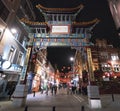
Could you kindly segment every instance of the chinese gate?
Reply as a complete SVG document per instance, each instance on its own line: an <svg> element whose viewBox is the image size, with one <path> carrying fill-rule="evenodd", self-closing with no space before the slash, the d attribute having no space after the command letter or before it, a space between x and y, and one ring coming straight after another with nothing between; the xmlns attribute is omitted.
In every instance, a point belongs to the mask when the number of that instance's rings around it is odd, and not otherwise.
<svg viewBox="0 0 120 111"><path fill-rule="evenodd" d="M95 19L91 21L85 22L76 22L76 18L78 14L82 10L84 6L82 5L80 5L74 8L48 8L44 7L39 4L39 5L36 6L43 15L44 17L44 22L35 22L29 21L23 18L21 21L28 25L30 27L30 31L31 31L29 35L30 38L29 45L33 47L33 53L38 49L42 49L51 46L55 47L56 46L70 46L73 48L74 48L82 54L83 54L86 59L91 59L90 56L89 56L90 50L86 51L85 51L88 46L92 45L92 43L88 41L91 37L91 32L92 30L96 25L99 21L98 19ZM89 75L92 75L92 72L90 67L89 70L91 74ZM93 76L90 76L91 81L92 80L94 79ZM89 68L91 64L90 60L88 60L89 64ZM86 57L87 55L90 57Z"/></svg>

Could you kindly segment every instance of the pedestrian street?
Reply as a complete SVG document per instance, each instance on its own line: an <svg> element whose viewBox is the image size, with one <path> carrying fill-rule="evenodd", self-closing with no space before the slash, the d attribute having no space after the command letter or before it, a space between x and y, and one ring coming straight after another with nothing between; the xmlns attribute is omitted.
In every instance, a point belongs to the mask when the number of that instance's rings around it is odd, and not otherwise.
<svg viewBox="0 0 120 111"><path fill-rule="evenodd" d="M37 92L34 98L33 95L34 94L29 94L27 97L27 101L26 105L28 106L28 111L52 111L54 106L55 106L55 111L80 111L82 105L86 104L86 105L88 108L87 97L82 96L74 94L70 94L68 95L64 93L66 92L59 92L55 95L52 95L49 91L49 94L48 95L44 94L46 93L42 94L38 92L38 94Z"/></svg>

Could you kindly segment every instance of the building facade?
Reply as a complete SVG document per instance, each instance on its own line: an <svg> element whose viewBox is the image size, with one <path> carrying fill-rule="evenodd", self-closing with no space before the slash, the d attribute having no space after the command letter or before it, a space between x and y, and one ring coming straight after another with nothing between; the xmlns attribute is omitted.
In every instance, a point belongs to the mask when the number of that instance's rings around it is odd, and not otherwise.
<svg viewBox="0 0 120 111"><path fill-rule="evenodd" d="M97 84L99 87L100 93L103 94L120 93L119 86L120 86L119 82L120 78L120 52L118 48L116 48L112 45L107 43L107 40L103 39L97 39L95 44L93 46L87 47L86 48L85 53L87 50L87 48L90 48L91 57L89 58L92 64L88 65L89 64L87 60L84 64L84 57L82 57L82 53L79 51L76 52L74 67L74 73L75 75L79 75L79 85L82 87L87 87L88 84ZM89 71L90 70L93 72L94 80L90 78ZM90 55L86 55L88 59L88 57ZM114 87L114 89L116 90L112 91ZM90 66L90 69L89 68Z"/></svg>
<svg viewBox="0 0 120 111"><path fill-rule="evenodd" d="M92 58L93 64L93 70L96 71L94 70L99 70L101 71L101 75L99 75L98 73L98 77L101 77L101 80L102 78L104 82L104 80L108 80L108 81L112 79L114 80L115 79L119 79L120 77L120 52L118 48L114 48L113 45L109 44L111 45L108 44L106 40L96 40L96 42L95 46L91 47ZM96 74L97 75L97 73L95 73L94 76L96 76L97 78Z"/></svg>
<svg viewBox="0 0 120 111"><path fill-rule="evenodd" d="M53 67L49 61L47 59L47 50L45 49L41 49L39 50L40 49L36 50L36 53L32 54L32 57L30 61L31 61L29 65L27 80L28 85L29 89L28 87L28 93L32 93L34 91L36 92L46 90L47 86L49 86L49 85L54 83L55 77L55 71Z"/></svg>
<svg viewBox="0 0 120 111"><path fill-rule="evenodd" d="M18 82L19 81L24 70L24 65L26 60L27 48L27 41L29 40L27 27L23 27L23 25L19 22L21 16L24 16L28 18L30 17L34 17L30 19L35 19L34 15L35 14L31 13L32 9L30 6L30 3L26 0L24 2L20 0L1 0L0 3L0 10L2 10L0 13L0 62L1 60L0 69L0 80L1 78L0 85L1 89L0 94L1 97L7 96L11 94L12 94L15 89L15 87ZM30 8L26 10L23 10L23 7ZM20 11L24 13L19 13ZM32 15L29 15L30 14Z"/></svg>
<svg viewBox="0 0 120 111"><path fill-rule="evenodd" d="M34 39L33 49L35 50L39 48L46 48L50 46L54 47L57 46L61 46L63 47L70 46L70 47L80 51L82 54L84 62L87 60L86 57L86 53L84 53L85 47L91 45L91 43L89 40L91 37L91 31L99 21L96 17L94 20L86 22L76 22L76 18L78 14L79 13L80 13L84 6L81 4L76 7L72 8L48 8L39 4L35 7L38 8L40 12L43 16L44 18L43 22L35 22L25 19L26 18L21 19L21 21L29 26L31 30L30 35L30 37ZM85 65L84 67L86 67Z"/></svg>

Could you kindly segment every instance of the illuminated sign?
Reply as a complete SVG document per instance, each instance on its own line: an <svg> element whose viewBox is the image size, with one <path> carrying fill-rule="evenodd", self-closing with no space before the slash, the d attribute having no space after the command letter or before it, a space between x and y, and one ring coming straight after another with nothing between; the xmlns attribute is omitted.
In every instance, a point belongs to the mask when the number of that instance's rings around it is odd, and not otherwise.
<svg viewBox="0 0 120 111"><path fill-rule="evenodd" d="M70 33L70 25L52 25L51 29L51 33L54 34L66 34Z"/></svg>
<svg viewBox="0 0 120 111"><path fill-rule="evenodd" d="M6 62L5 60L2 64L2 68L5 69L6 69L10 68L11 64L10 62L6 60Z"/></svg>

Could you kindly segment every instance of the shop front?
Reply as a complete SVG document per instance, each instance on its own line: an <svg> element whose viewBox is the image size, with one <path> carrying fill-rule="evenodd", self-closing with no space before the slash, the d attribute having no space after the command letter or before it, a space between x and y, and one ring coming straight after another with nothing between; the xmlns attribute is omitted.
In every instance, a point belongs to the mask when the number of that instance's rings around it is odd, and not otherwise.
<svg viewBox="0 0 120 111"><path fill-rule="evenodd" d="M12 72L8 71L0 71L0 97L10 97L13 93L15 89L19 79L20 74L18 73L13 72L11 71Z"/></svg>

